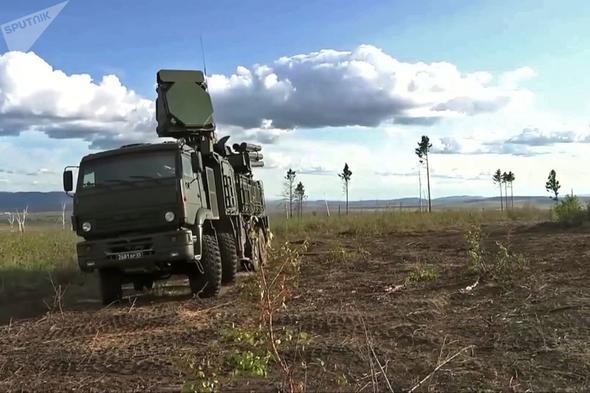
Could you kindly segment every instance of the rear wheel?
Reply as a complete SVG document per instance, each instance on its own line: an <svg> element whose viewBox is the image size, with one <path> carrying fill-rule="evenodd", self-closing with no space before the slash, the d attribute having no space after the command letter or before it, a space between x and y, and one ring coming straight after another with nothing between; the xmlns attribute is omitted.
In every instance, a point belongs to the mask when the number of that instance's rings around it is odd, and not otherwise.
<svg viewBox="0 0 590 393"><path fill-rule="evenodd" d="M259 262L260 265L266 265L268 261L268 257L267 242L266 237L264 231L260 226L258 229L257 243Z"/></svg>
<svg viewBox="0 0 590 393"><path fill-rule="evenodd" d="M245 264L246 270L251 271L258 271L260 265L265 265L267 262L268 256L267 256L266 237L263 230L260 226L259 228L254 230L252 239L250 237L249 252L250 260Z"/></svg>
<svg viewBox="0 0 590 393"><path fill-rule="evenodd" d="M232 233L224 232L218 232L217 236L218 240L222 264L222 283L226 284L234 281L237 271L238 260L236 244L234 235Z"/></svg>
<svg viewBox="0 0 590 393"><path fill-rule="evenodd" d="M204 234L202 240L202 253L200 261L196 261L189 274L189 281L192 293L197 294L201 297L212 297L218 295L221 287L222 267L220 252L217 240L214 235Z"/></svg>
<svg viewBox="0 0 590 393"><path fill-rule="evenodd" d="M122 280L121 273L115 269L100 269L99 271L100 285L102 304L107 305L119 300L122 298L122 286L121 288Z"/></svg>

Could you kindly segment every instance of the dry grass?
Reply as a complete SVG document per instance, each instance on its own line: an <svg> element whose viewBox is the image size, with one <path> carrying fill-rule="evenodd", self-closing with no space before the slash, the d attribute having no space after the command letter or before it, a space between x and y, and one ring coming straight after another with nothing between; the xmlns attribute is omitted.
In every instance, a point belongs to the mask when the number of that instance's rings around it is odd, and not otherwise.
<svg viewBox="0 0 590 393"><path fill-rule="evenodd" d="M301 218L288 220L283 216L272 217L271 222L272 231L280 239L290 236L316 236L320 234L344 234L359 235L368 234L381 235L396 232L417 232L454 227L466 228L475 225L485 223L498 223L518 221L546 221L551 219L551 212L533 207L523 207L504 212L496 210L456 210L436 211L431 213L403 212L398 211L357 213L348 215L334 215L330 217L315 215L306 215Z"/></svg>

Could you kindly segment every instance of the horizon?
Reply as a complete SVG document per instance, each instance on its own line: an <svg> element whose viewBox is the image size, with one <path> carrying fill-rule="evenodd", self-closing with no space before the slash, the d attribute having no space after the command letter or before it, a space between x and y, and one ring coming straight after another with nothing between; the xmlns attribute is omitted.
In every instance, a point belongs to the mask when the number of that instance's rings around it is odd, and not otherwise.
<svg viewBox="0 0 590 393"><path fill-rule="evenodd" d="M500 195L481 195L459 194L454 195L449 195L433 197L432 201L441 199L458 198L491 199L500 198ZM419 196L408 196L385 198L349 199L349 202L380 201L389 201L407 199L419 199ZM37 191L24 190L16 191L6 191L0 190L0 194L36 193L43 194L53 194L57 193L67 196L62 190ZM322 202L326 201L331 202L340 202L344 200L344 195L340 198L329 199L319 198L306 198L303 202ZM548 195L521 195L513 194L514 199L521 198L544 198L551 199L552 197ZM288 200L284 197L277 198L272 197L264 199L268 201L285 201ZM582 198L590 197L590 194L573 194L576 196ZM569 195L569 193L559 194L560 198L565 195ZM427 198L423 197L422 200L427 202ZM512 198L509 194L507 198ZM504 198L507 196L503 195L501 196Z"/></svg>
<svg viewBox="0 0 590 393"><path fill-rule="evenodd" d="M542 195L549 170L555 169L564 190L575 189L587 195L590 176L584 169L590 146L590 122L585 113L590 106L586 93L590 88L584 67L590 58L590 28L585 21L590 9L584 1L567 1L567 5L534 1L461 4L450 0L439 1L344 4L330 0L319 4L285 6L259 0L247 5L207 1L197 5L186 0L172 2L166 20L161 20L159 1L146 1L140 9L110 0L100 3L42 1L8 3L0 14L5 44L0 57L0 191L61 189L61 170L67 165L76 165L84 155L128 143L155 141L154 92L155 72L162 68L204 68L198 37L202 38L219 136L231 135L234 142L243 140L263 145L266 167L256 171L270 199L280 196L285 172L294 168L312 200L340 199L343 191L337 174L347 162L352 170L350 200L395 199L418 196L418 160L414 152L421 135L428 135L432 141L431 174L432 198L478 193L491 197L498 191L491 178L497 168L516 173L515 194ZM28 47L15 47L13 21L53 5L51 22L33 37L25 30ZM254 26L249 22L262 8L267 17ZM195 14L212 23L205 27L192 23ZM537 34L551 20L551 36Z"/></svg>

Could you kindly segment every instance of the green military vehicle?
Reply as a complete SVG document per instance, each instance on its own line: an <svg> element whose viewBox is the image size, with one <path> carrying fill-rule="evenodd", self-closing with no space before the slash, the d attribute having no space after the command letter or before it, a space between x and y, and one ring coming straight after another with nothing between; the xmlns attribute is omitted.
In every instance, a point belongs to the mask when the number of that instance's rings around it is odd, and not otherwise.
<svg viewBox="0 0 590 393"><path fill-rule="evenodd" d="M270 234L262 183L253 178L252 167L263 167L261 146L245 143L227 146L228 137L216 139L212 105L203 73L199 71L162 70L157 73L157 92L156 111L158 136L173 139L159 143L134 144L85 156L78 167L67 167L63 173L64 189L68 194L73 193L72 229L85 240L77 244L78 263L83 272L98 271L103 303L108 304L121 298L123 284L131 282L137 291L151 288L155 280L165 279L174 274L187 274L192 292L202 297L217 296L222 284L233 282L238 268L253 271L266 261L266 247ZM78 179L74 185L75 169Z"/></svg>

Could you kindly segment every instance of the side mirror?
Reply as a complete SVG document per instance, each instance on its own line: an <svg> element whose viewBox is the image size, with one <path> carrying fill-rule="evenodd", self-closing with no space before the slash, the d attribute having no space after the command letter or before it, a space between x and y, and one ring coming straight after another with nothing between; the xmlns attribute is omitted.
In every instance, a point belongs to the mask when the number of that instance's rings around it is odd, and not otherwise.
<svg viewBox="0 0 590 393"><path fill-rule="evenodd" d="M65 192L67 193L73 191L73 172L70 170L66 169L63 173L63 187Z"/></svg>
<svg viewBox="0 0 590 393"><path fill-rule="evenodd" d="M198 152L192 152L191 155L191 161L192 169L194 173L199 173L203 171L203 167L202 156L200 151L196 151Z"/></svg>

